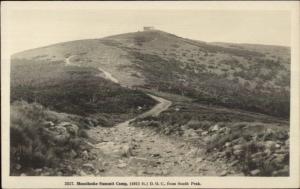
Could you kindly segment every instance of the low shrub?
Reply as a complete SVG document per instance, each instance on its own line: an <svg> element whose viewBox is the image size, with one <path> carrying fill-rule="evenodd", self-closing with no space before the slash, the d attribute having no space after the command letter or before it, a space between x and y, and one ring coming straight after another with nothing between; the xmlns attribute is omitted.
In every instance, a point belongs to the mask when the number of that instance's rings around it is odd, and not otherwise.
<svg viewBox="0 0 300 189"><path fill-rule="evenodd" d="M10 175L18 175L25 172L31 174L30 170L38 168L49 167L58 167L65 159L69 157L71 151L77 151L81 148L85 148L81 141L88 137L87 133L80 127L77 133L68 129L68 128L48 120L54 117L52 115L48 117L49 110L47 110L42 106L36 103L32 103L30 104L24 101L16 101L11 106L10 150ZM72 126L76 129L78 126ZM61 123L64 120L60 120Z"/></svg>

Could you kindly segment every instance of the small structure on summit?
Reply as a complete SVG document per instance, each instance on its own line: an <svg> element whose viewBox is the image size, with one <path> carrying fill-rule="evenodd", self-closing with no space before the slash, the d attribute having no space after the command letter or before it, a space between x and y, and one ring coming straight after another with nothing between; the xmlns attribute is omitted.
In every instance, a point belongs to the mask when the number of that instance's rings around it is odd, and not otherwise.
<svg viewBox="0 0 300 189"><path fill-rule="evenodd" d="M149 31L154 30L156 29L152 26L145 26L143 27L144 31Z"/></svg>

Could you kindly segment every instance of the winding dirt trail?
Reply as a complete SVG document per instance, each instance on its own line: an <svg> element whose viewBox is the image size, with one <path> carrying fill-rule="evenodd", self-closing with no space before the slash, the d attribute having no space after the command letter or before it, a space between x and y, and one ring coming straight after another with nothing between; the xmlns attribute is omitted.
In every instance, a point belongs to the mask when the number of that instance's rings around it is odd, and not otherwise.
<svg viewBox="0 0 300 189"><path fill-rule="evenodd" d="M129 123L135 119L132 119L119 124L111 128L96 127L89 130L89 136L98 142L91 151L98 157L100 157L97 161L89 162L102 171L96 172L94 176L214 176L221 175L223 171L228 169L224 164L210 161L209 159L205 159L205 154L201 149L196 148L184 141L168 136L162 135L149 128L143 128L131 126ZM161 98L157 97L160 102L152 109L137 117L152 116L156 116L170 106L171 102ZM229 170L228 171L227 175L231 174Z"/></svg>
<svg viewBox="0 0 300 189"><path fill-rule="evenodd" d="M172 102L163 98L149 94L146 94L158 102L153 108L148 111L141 114L134 118L118 124L113 127L99 127L91 128L88 132L89 136L96 142L93 146L90 153L97 157L96 160L85 160L81 171L79 175L84 176L88 175L101 176L205 176L214 176L221 175L225 169L228 175L233 175L223 163L213 162L205 158L204 152L200 149L194 147L183 140L160 134L149 128L134 127L129 124L137 118L143 118L149 116L157 116L162 112L168 109L172 104ZM117 83L121 83L108 72L98 67L98 69L105 74L105 78ZM84 166L95 170L88 173L84 172ZM65 63L70 63L68 58Z"/></svg>
<svg viewBox="0 0 300 189"><path fill-rule="evenodd" d="M99 67L98 66L98 70L99 70L103 73L104 73L106 79L110 80L115 83L119 83L118 79L116 79L116 78L112 76L113 75L103 69Z"/></svg>
<svg viewBox="0 0 300 189"><path fill-rule="evenodd" d="M87 163L92 164L100 170L94 173L95 176L202 176L200 175L213 176L222 175L225 169L228 175L232 174L229 169L221 163L205 160L204 153L201 149L193 147L193 146L182 140L159 134L150 128L143 128L131 126L130 123L138 118L144 118L148 116L157 116L162 112L168 109L172 104L172 102L163 98L149 94L146 94L158 102L152 109L132 119L128 120L110 128L97 127L89 130L89 136L93 139L98 142L91 151L98 157L102 157L95 161ZM109 78L113 81L116 80L113 76L109 74Z"/></svg>

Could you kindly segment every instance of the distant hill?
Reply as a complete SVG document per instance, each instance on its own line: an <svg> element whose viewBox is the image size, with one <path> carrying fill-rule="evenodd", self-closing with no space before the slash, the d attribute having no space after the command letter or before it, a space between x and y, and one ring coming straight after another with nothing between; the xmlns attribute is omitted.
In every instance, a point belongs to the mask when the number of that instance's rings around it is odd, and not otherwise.
<svg viewBox="0 0 300 189"><path fill-rule="evenodd" d="M197 103L215 104L233 108L238 108L288 118L289 114L290 94L290 47L262 45L221 43L208 43L179 37L175 35L157 30L153 31L136 32L112 36L100 39L88 39L61 43L18 53L12 56L13 61L23 62L24 65L34 61L41 61L49 64L53 62L65 62L66 58L70 58L73 63L81 66L80 69L94 69L100 67L110 73L119 80L122 86L137 87L179 94L194 98Z"/></svg>

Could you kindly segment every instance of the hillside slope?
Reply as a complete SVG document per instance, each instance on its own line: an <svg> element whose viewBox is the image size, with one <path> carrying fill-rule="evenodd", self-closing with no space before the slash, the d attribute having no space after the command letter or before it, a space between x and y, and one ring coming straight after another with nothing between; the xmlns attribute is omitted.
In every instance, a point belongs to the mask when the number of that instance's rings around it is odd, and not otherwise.
<svg viewBox="0 0 300 189"><path fill-rule="evenodd" d="M148 109L153 106L156 102L148 96L140 91L127 89L109 80L102 78L103 72L91 67L82 67L71 65L66 66L65 62L59 61L33 60L18 59L12 60L11 75L11 102L23 100L31 103L36 102L52 110L82 116L91 116L104 119L102 121L104 125L111 126L117 122L125 120Z"/></svg>
<svg viewBox="0 0 300 189"><path fill-rule="evenodd" d="M286 47L260 45L215 43L209 43L182 38L162 31L155 30L117 35L100 39L81 40L57 44L23 52L13 55L13 59L18 59L56 61L63 61L67 57L72 57L72 61L78 65L96 68L100 67L109 72L125 86L146 88L189 96L202 103L214 104L253 111L288 118L289 116L290 72L290 49Z"/></svg>
<svg viewBox="0 0 300 189"><path fill-rule="evenodd" d="M158 30L123 34L99 39L81 40L57 44L18 53L12 56L11 67L11 166L11 175L76 176L74 175L121 176L127 175L174 176L202 175L211 176L241 175L252 176L289 176L289 133L290 69L290 49L286 47L259 45L220 43L209 43L183 38Z"/></svg>

